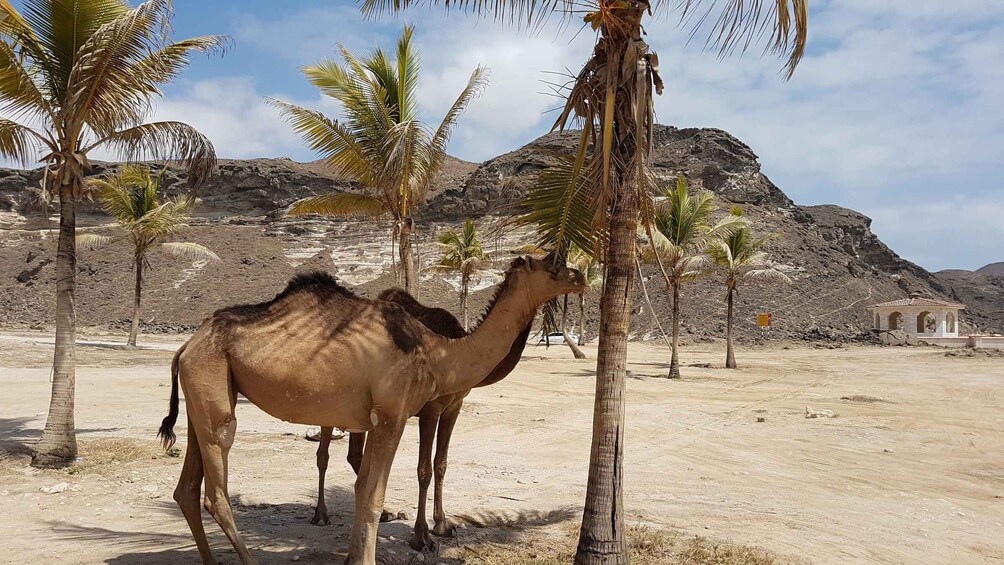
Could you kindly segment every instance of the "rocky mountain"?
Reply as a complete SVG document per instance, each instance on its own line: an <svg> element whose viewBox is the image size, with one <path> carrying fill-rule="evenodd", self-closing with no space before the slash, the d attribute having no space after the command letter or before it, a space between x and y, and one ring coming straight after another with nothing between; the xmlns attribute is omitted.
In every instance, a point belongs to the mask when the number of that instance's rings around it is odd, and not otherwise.
<svg viewBox="0 0 1004 565"><path fill-rule="evenodd" d="M786 287L741 289L736 307L739 334L751 340L759 334L754 321L757 312L772 312L775 335L794 338L839 339L867 336L872 322L866 306L917 292L959 300L969 305L962 322L984 331L1004 328L1004 280L998 263L972 273L953 271L933 274L895 254L870 231L871 220L860 213L835 206L797 206L763 174L754 150L723 130L657 128L652 163L661 182L668 186L682 173L696 187L716 192L723 215L731 205L740 203L758 231L776 233L767 250L794 283ZM358 190L351 182L330 173L317 163L298 163L287 159L221 160L219 174L200 191L200 216L182 237L211 246L223 259L222 265L183 264L166 257L154 257L144 293L147 328L169 331L190 328L215 309L226 304L267 299L297 270L322 267L371 296L392 283L389 224L319 218L289 219L281 211L297 198L326 192ZM436 260L435 234L469 217L478 219L500 261L498 270L484 275L472 300L475 308L485 303L510 251L533 241L527 228L513 228L507 220L517 211L537 172L576 146L577 132L551 133L515 150L478 165L451 159L436 184L419 222L419 249L423 266ZM54 272L54 223L36 207L39 172L0 170L0 325L51 325ZM131 284L129 249L123 241L94 253L80 253L78 311L83 325L121 326L129 315ZM724 286L714 275L684 288L683 329L689 340L724 336ZM654 267L645 266L642 273L653 304L649 309L639 288L635 301L634 337L655 337L655 317L667 322L669 310L666 289ZM456 310L457 280L439 273L423 274L422 301ZM86 229L115 234L94 204L84 206L80 223ZM585 314L587 334L593 334L599 317L597 291L587 295ZM172 168L166 173L171 193L186 190L184 174ZM98 162L91 173L108 174L117 165Z"/></svg>
<svg viewBox="0 0 1004 565"><path fill-rule="evenodd" d="M983 331L997 333L1004 333L1004 262L997 262L973 271L961 270L942 270L933 275L951 289L951 294L954 299L967 305L966 316L971 320Z"/></svg>

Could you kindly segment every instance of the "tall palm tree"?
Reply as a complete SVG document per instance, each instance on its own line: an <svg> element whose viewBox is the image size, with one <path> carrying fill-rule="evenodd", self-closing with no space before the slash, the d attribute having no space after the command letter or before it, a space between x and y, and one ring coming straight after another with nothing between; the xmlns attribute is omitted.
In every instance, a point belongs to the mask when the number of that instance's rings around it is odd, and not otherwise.
<svg viewBox="0 0 1004 565"><path fill-rule="evenodd" d="M412 259L411 238L414 229L413 214L425 201L427 191L446 158L446 148L455 124L470 102L479 95L487 83L487 70L480 66L472 72L468 82L434 132L418 119L417 87L419 75L419 56L412 40L413 28L407 26L398 41L394 62L381 48L362 60L341 46L343 65L329 59L302 69L311 84L341 103L345 118L341 121L332 120L317 112L275 99L269 99L292 126L332 169L351 178L364 188L364 193L335 193L312 197L294 203L290 210L291 215L313 214L371 217L389 215L394 219L392 238L397 239L405 289L411 292L415 279L415 267Z"/></svg>
<svg viewBox="0 0 1004 565"><path fill-rule="evenodd" d="M682 285L707 273L711 265L704 251L716 241L725 238L745 224L745 220L740 216L730 214L715 224L710 224L715 213L714 194L706 190L691 196L686 179L682 175L677 178L676 188L666 191L666 201L655 209L652 234L652 254L662 270L668 287L672 289L672 356L668 378L680 378L678 348L680 312L680 289Z"/></svg>
<svg viewBox="0 0 1004 565"><path fill-rule="evenodd" d="M593 436L584 513L575 565L626 564L628 557L623 520L622 488L623 472L624 386L626 374L627 338L632 304L636 230L640 215L648 223L647 199L653 179L649 167L654 121L653 91L661 93L658 58L643 40L642 20L652 7L648 0L431 0L427 3L479 14L488 14L504 22L535 27L553 14L570 19L586 12L583 19L598 33L593 53L573 82L565 106L554 127L560 130L574 121L584 126L572 180L589 179L566 184L568 197L557 198L555 209L572 210L563 204L591 200L595 221L580 221L590 214L555 214L574 222L575 230L556 230L569 238L553 242L559 247L577 239L595 240L606 269L601 305ZM682 15L699 25L710 24L709 44L724 54L745 50L762 39L768 39L767 51L787 56L787 77L791 76L805 50L808 24L808 0L750 0L722 2L711 0L664 0L654 3L660 13L679 7ZM363 0L363 13L398 11L420 2L416 0ZM583 222L592 238L581 232Z"/></svg>
<svg viewBox="0 0 1004 565"><path fill-rule="evenodd" d="M743 225L724 236L721 240L715 242L707 249L707 254L726 274L727 330L727 349L726 368L737 368L733 345L733 306L734 296L738 291L739 284L754 283L792 283L791 278L769 265L767 256L762 249L771 236L755 237L748 225Z"/></svg>
<svg viewBox="0 0 1004 565"><path fill-rule="evenodd" d="M60 222L57 257L56 335L50 408L43 436L34 449L33 466L61 466L73 461L77 450L74 430L75 332L74 294L76 266L75 237L75 204L85 190L84 176L89 167L88 155L97 148L113 149L127 159L149 158L181 161L189 170L189 184L200 185L215 169L215 154L211 141L189 125L173 121L143 123L153 100L161 95L159 86L174 79L187 65L190 51L218 51L226 44L223 36L205 36L173 42L169 33L173 9L169 0L151 0L132 9L124 0L23 0L20 13L8 0L0 0L0 113L0 155L26 165L44 154L43 193L59 198Z"/></svg>
<svg viewBox="0 0 1004 565"><path fill-rule="evenodd" d="M162 201L160 192L161 176L154 176L148 167L126 165L115 175L109 178L93 180L91 184L104 208L127 233L134 247L135 284L132 323L127 345L135 347L140 323L141 298L144 268L149 266L148 252L158 249L182 258L220 262L219 257L209 249L197 243L161 241L172 237L188 223L196 200L189 196ZM77 238L77 243L94 249L110 241L109 237L83 234Z"/></svg>
<svg viewBox="0 0 1004 565"><path fill-rule="evenodd" d="M473 277L486 266L490 258L484 251L473 220L467 219L460 231L450 229L438 238L438 242L445 252L435 267L441 269L459 272L461 276L460 307L465 331L469 329L468 303L469 287Z"/></svg>

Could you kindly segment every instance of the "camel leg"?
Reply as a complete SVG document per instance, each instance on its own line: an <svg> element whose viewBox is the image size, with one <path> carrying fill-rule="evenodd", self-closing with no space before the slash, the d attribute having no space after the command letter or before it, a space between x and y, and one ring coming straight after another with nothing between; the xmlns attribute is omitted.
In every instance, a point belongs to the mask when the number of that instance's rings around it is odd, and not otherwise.
<svg viewBox="0 0 1004 565"><path fill-rule="evenodd" d="M316 461L319 477L318 498L314 516L310 521L311 524L318 525L326 525L330 524L330 519L326 509L324 487L326 470L329 462L329 448L332 437L333 428L329 427L321 427L320 436L320 442L316 454Z"/></svg>
<svg viewBox="0 0 1004 565"><path fill-rule="evenodd" d="M237 425L235 414L236 396L226 364L214 371L205 366L211 362L203 362L198 371L201 375L189 374L187 382L199 382L198 394L191 394L189 388L182 384L189 407L189 419L196 432L202 457L205 476L206 502L205 506L229 539L243 565L257 565L257 561L249 552L236 527L227 486L228 474L227 470L228 454L233 443Z"/></svg>
<svg viewBox="0 0 1004 565"><path fill-rule="evenodd" d="M198 440L193 426L189 418L188 425L188 439L184 463L177 487L174 492L174 498L181 509L191 530L200 554L201 559L204 564L215 564L216 562L210 549L202 520L199 500L204 476L202 460Z"/></svg>
<svg viewBox="0 0 1004 565"><path fill-rule="evenodd" d="M363 457L364 448L366 441L366 433L351 433L347 458L348 462L358 478ZM382 510L380 518L380 522L389 522L396 519L396 515L386 510Z"/></svg>
<svg viewBox="0 0 1004 565"><path fill-rule="evenodd" d="M417 513L413 536L408 545L417 551L428 550L434 552L436 548L436 544L429 533L429 527L426 516L426 511L428 491L433 475L432 454L438 420L438 415L427 414L423 411L419 416L420 420L420 441L417 473L419 485L419 497Z"/></svg>
<svg viewBox="0 0 1004 565"><path fill-rule="evenodd" d="M403 418L397 421L389 421L382 423L368 433L360 473L355 484L355 516L346 565L376 565L376 547L380 513L384 503L388 479L393 460L401 438L406 420Z"/></svg>
<svg viewBox="0 0 1004 565"><path fill-rule="evenodd" d="M460 413L463 402L462 397L447 408L440 417L436 442L436 451L434 464L435 478L434 501L434 519L435 523L432 533L437 536L444 537L453 537L456 532L456 527L450 524L443 507L443 485L446 472L449 446L454 428Z"/></svg>
<svg viewBox="0 0 1004 565"><path fill-rule="evenodd" d="M366 439L366 433L350 433L348 453L346 458L357 477L358 477L362 463L364 447Z"/></svg>

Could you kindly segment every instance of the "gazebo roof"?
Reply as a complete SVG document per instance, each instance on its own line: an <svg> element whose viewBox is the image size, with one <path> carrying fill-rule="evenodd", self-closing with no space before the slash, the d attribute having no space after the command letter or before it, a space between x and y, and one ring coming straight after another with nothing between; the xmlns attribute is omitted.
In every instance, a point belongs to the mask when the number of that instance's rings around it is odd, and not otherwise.
<svg viewBox="0 0 1004 565"><path fill-rule="evenodd" d="M965 309L965 305L961 304L918 295L912 295L908 298L900 299L873 305L868 309L905 307L912 306L949 308L958 309Z"/></svg>

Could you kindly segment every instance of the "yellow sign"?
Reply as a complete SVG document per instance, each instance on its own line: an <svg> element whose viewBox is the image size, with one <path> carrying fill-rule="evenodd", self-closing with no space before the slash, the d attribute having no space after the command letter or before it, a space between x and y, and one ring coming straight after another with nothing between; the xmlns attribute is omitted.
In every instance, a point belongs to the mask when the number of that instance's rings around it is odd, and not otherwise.
<svg viewBox="0 0 1004 565"><path fill-rule="evenodd" d="M771 325L771 317L772 317L771 313L761 313L757 315L757 325L762 328L769 328Z"/></svg>

